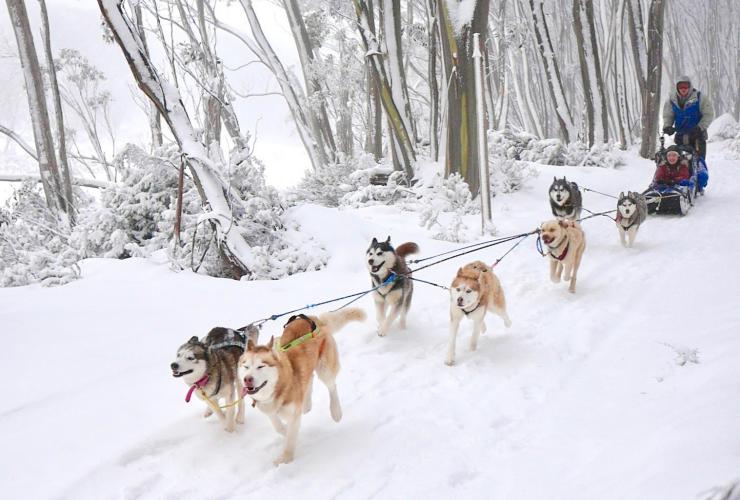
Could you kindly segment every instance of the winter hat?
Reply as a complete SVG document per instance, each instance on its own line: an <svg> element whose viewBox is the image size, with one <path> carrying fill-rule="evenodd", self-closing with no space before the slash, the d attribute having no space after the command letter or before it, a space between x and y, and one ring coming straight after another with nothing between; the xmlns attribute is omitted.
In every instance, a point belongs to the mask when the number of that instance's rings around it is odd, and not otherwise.
<svg viewBox="0 0 740 500"><path fill-rule="evenodd" d="M676 88L678 88L678 85L681 83L688 83L690 89L692 87L691 80L688 76L684 75L683 75L679 77L676 82Z"/></svg>

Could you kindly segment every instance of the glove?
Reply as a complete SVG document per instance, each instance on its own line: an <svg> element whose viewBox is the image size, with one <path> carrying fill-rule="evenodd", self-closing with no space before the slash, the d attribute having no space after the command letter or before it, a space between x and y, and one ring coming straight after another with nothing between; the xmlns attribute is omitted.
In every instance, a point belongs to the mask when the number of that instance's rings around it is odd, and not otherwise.
<svg viewBox="0 0 740 500"><path fill-rule="evenodd" d="M673 126L667 126L663 128L663 133L670 136L674 134L675 130Z"/></svg>
<svg viewBox="0 0 740 500"><path fill-rule="evenodd" d="M704 136L704 131L701 127L697 126L695 126L689 131L689 135L692 141L699 139L702 139Z"/></svg>

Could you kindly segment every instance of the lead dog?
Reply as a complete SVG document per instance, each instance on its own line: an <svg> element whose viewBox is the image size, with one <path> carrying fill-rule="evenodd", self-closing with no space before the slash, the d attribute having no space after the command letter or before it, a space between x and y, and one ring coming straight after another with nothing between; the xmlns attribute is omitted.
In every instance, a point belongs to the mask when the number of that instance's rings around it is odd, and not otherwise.
<svg viewBox="0 0 740 500"><path fill-rule="evenodd" d="M561 180L555 177L549 189L549 194L551 209L554 216L558 218L575 220L579 218L582 210L582 196L577 184L574 182L569 182L564 176Z"/></svg>
<svg viewBox="0 0 740 500"><path fill-rule="evenodd" d="M511 323L506 310L506 304L504 292L498 279L489 266L480 261L474 261L459 269L450 286L450 333L447 356L445 362L449 366L454 365L456 339L462 317L467 317L473 321L473 332L470 342L470 351L476 351L477 343L480 333L486 332L485 319L485 314L489 311L499 315L504 321L506 328L510 327Z"/></svg>
<svg viewBox="0 0 740 500"><path fill-rule="evenodd" d="M406 317L410 308L413 291L413 281L403 276L410 271L404 259L407 255L417 253L419 249L418 244L411 242L404 243L394 249L390 242L390 235L385 242L380 242L374 237L366 253L367 265L373 287L379 287L373 293L378 324L378 335L382 337L386 335L392 323L398 318L401 329L406 329ZM393 282L381 286L389 277L391 272L398 276Z"/></svg>
<svg viewBox="0 0 740 500"><path fill-rule="evenodd" d="M341 420L342 412L337 392L335 379L339 370L339 356L333 334L351 321L363 321L367 317L362 309L349 308L317 316L300 315L291 317L284 327L283 334L276 345L272 337L267 345L257 345L250 340L238 364L238 375L244 386L243 394L250 397L257 408L268 416L276 431L285 437L285 446L280 456L274 461L275 465L292 462L302 414L310 410L313 374L317 374L329 391L331 416L336 423Z"/></svg>
<svg viewBox="0 0 740 500"><path fill-rule="evenodd" d="M235 423L244 423L244 404L242 400L237 403L242 387L237 375L237 362L244 349L244 336L237 331L217 326L211 330L203 340L199 340L197 336L192 337L178 349L175 362L170 365L173 377L180 378L191 388L186 398L188 403L193 392L208 405L204 416L207 417L215 412L227 432L235 431ZM225 412L218 405L222 399L228 406ZM234 405L238 406L238 412L234 414Z"/></svg>
<svg viewBox="0 0 740 500"><path fill-rule="evenodd" d="M619 233L621 244L626 247L632 247L637 233L641 224L647 219L647 206L646 197L639 193L629 191L626 195L622 192L619 197L617 207L616 223Z"/></svg>
<svg viewBox="0 0 740 500"><path fill-rule="evenodd" d="M579 223L572 221L554 220L543 223L540 227L540 237L549 250L548 254L550 262L550 278L555 283L560 282L561 278L570 282L569 292L575 293L576 289L577 273L586 244L584 234Z"/></svg>

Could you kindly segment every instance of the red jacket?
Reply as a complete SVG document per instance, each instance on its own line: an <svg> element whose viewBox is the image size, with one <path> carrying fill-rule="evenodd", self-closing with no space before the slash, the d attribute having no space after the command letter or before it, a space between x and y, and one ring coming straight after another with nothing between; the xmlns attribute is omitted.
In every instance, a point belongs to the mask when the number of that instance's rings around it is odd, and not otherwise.
<svg viewBox="0 0 740 500"><path fill-rule="evenodd" d="M659 164L654 177L654 182L666 184L676 184L683 180L686 180L690 178L690 174L688 164L681 160L676 166L672 166L665 162Z"/></svg>

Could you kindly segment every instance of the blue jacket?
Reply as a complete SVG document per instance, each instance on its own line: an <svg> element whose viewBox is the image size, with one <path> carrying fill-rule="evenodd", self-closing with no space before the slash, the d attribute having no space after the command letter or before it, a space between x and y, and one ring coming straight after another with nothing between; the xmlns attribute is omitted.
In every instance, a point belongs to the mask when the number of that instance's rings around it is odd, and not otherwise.
<svg viewBox="0 0 740 500"><path fill-rule="evenodd" d="M679 106L677 94L673 94L666 102L663 108L663 126L673 125L678 133L683 134L687 133L694 127L699 126L702 130L706 130L713 119L714 115L708 98L695 89L691 90L684 103L683 108Z"/></svg>

